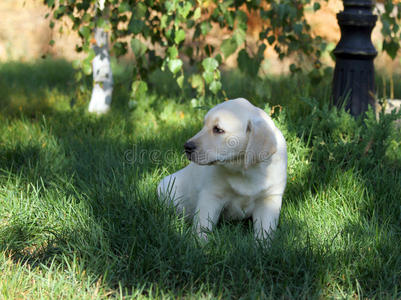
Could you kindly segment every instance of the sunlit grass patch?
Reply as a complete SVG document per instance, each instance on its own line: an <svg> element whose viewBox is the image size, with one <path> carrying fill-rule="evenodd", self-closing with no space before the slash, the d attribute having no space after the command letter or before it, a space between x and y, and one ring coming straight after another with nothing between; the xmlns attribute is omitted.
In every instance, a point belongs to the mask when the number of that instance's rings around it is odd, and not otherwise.
<svg viewBox="0 0 401 300"><path fill-rule="evenodd" d="M350 117L347 113L330 108L324 92L327 88L325 80L321 87L311 85L306 78L266 78L262 93L248 88L233 75L224 79L232 97L244 96L270 113L288 141L288 180L279 227L270 246L254 240L251 222L221 221L206 243L201 243L192 232L190 224L157 199L156 186L162 177L187 165L182 146L186 140L200 129L207 107L224 99L203 99L200 107L192 100L192 95L164 94L156 87L139 103L130 103L123 72L117 73L113 108L107 116L94 116L86 113L86 92L75 102L70 102L76 92L63 86L72 78L72 70L67 63L46 61L42 64L1 66L0 99L6 108L0 111L0 293L3 298L66 298L87 299L126 296L133 299L164 298L340 298L355 297L378 298L400 298L401 258L398 246L401 242L401 131L392 126L393 116L383 116L378 123L371 111L364 121ZM26 72L40 74L35 85L25 84Z"/></svg>

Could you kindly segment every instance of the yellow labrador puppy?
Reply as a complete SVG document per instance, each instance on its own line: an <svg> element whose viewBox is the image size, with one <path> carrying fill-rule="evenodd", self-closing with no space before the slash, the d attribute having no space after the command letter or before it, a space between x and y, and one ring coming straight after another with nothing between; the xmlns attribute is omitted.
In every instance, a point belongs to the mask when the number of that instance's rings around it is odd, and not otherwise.
<svg viewBox="0 0 401 300"><path fill-rule="evenodd" d="M202 130L184 144L186 154L191 162L188 166L171 175L164 178L158 186L158 193L160 198L170 200L178 211L193 219L194 227L199 236L206 237L206 232L211 230L221 214L234 219L253 218L255 238L264 238L270 235L277 227L282 201L282 197L286 184L287 154L285 139L270 117L261 109L254 106L245 99L240 98L233 100L226 101L214 107L206 114Z"/></svg>

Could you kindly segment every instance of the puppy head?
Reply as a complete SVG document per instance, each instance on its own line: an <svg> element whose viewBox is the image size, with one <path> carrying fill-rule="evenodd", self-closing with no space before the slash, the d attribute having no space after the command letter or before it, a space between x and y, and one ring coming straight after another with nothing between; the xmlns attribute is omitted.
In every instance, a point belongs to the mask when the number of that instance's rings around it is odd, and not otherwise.
<svg viewBox="0 0 401 300"><path fill-rule="evenodd" d="M245 168L260 161L267 158L276 151L276 145L271 126L262 114L267 115L261 110L255 107L244 99L236 99L224 102L211 109L205 116L204 126L201 131L189 140L184 146L188 158L192 161L200 165L223 164L233 163L240 164L244 164Z"/></svg>

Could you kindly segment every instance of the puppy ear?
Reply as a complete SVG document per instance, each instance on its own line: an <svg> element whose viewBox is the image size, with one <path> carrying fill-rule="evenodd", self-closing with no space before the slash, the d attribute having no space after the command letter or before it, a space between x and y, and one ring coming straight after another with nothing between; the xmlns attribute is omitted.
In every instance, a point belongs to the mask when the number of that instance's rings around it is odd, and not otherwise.
<svg viewBox="0 0 401 300"><path fill-rule="evenodd" d="M247 129L249 136L248 143L246 148L245 157L245 170L250 166L259 162L267 160L269 157L277 151L277 142L274 134L272 125L269 124L268 121L261 117L256 117L256 118L249 120Z"/></svg>

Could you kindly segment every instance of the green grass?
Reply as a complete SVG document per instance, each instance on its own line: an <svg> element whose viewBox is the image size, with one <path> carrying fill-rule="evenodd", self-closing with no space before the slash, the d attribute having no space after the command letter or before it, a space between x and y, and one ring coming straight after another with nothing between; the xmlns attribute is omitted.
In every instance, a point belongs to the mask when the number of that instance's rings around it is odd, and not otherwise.
<svg viewBox="0 0 401 300"><path fill-rule="evenodd" d="M401 298L401 131L391 126L394 116L383 116L378 123L370 112L365 122L351 118L346 113L328 108L330 77L314 85L306 77L288 78L271 78L255 83L236 74L225 75L224 83L230 97L245 96L263 108L268 101L267 111L276 104L273 117L287 139L289 156L288 179L279 227L270 247L253 239L251 222L220 222L207 243L199 242L187 224L169 208L158 202L155 191L157 184L162 177L183 167L187 163L182 154L182 144L199 129L205 110L193 108L190 102L191 95L186 96L166 86L167 79L158 80L158 75L153 75L152 93L132 108L128 109L129 81L127 69L116 65L116 84L112 110L108 115L99 117L85 113L89 91L75 92L72 67L64 61L46 61L31 64L9 63L0 65L0 298L94 299L107 297L148 298L272 298ZM202 104L209 106L219 101L209 99Z"/></svg>

